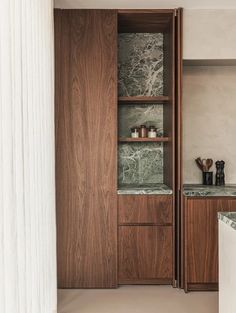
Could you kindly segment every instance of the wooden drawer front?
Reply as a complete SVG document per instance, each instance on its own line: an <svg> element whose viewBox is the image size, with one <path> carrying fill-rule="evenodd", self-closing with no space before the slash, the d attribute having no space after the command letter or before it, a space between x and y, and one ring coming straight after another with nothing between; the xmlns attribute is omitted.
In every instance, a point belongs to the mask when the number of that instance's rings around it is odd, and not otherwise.
<svg viewBox="0 0 236 313"><path fill-rule="evenodd" d="M119 226L119 283L141 281L159 280L164 282L166 281L171 282L172 276L172 226Z"/></svg>
<svg viewBox="0 0 236 313"><path fill-rule="evenodd" d="M172 196L167 196L145 195L119 195L118 198L119 222L121 224L155 224L159 225L172 224Z"/></svg>

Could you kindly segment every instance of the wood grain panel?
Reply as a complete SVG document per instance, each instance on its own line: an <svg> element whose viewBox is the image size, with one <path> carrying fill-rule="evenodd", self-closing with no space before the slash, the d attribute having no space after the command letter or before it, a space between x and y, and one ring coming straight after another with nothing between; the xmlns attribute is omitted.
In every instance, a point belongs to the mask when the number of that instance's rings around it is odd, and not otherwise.
<svg viewBox="0 0 236 313"><path fill-rule="evenodd" d="M56 41L56 67L60 64L60 75L56 75L56 189L57 223L58 283L59 288L83 288L115 287L117 283L117 219L116 172L117 162L116 158L117 150L117 40L117 14L115 10L63 10L59 13L61 17L61 28L56 25L56 40L60 42L60 49ZM55 24L59 21L56 17Z"/></svg>
<svg viewBox="0 0 236 313"><path fill-rule="evenodd" d="M118 195L118 201L119 223L129 223L127 224L134 223L134 224L141 223L150 223L162 225L165 224L172 224L172 195L168 196L142 195Z"/></svg>
<svg viewBox="0 0 236 313"><path fill-rule="evenodd" d="M168 137L163 137L147 138L140 138L142 137L137 138L125 137L124 138L120 137L119 140L119 142L168 142L172 140Z"/></svg>
<svg viewBox="0 0 236 313"><path fill-rule="evenodd" d="M199 283L193 284L195 283L188 283L187 286L187 290L190 291L218 291L218 287L219 289L218 283Z"/></svg>
<svg viewBox="0 0 236 313"><path fill-rule="evenodd" d="M174 13L174 9L158 10L152 9L147 10L118 10L119 28L119 32L122 33L128 32L129 33L141 32L146 33L152 33L165 32L172 17Z"/></svg>
<svg viewBox="0 0 236 313"><path fill-rule="evenodd" d="M168 31L164 34L163 51L163 75L164 91L164 95L169 97L170 99L163 107L163 121L164 137L172 138L172 141L168 142L163 146L164 152L163 166L164 178L164 183L175 191L175 127L175 67L175 48L174 29L175 31L174 22L174 15L173 13L171 21L168 26Z"/></svg>
<svg viewBox="0 0 236 313"><path fill-rule="evenodd" d="M122 96L118 98L119 103L117 104L124 104L126 105L141 104L141 105L149 103L152 104L164 104L170 100L168 96Z"/></svg>
<svg viewBox="0 0 236 313"><path fill-rule="evenodd" d="M183 260L181 236L182 230L183 232L182 225L183 225L182 220L183 197L182 164L182 127L183 123L182 118L182 67L183 59L182 61L183 37L183 9L180 8L176 10L175 23L175 88L175 94L176 108L175 117L176 121L175 126L175 193L175 213L175 221L176 229L175 227L176 241L175 248L176 252L175 257L175 262L176 266L175 271L175 275L177 283L177 287L183 288Z"/></svg>
<svg viewBox="0 0 236 313"><path fill-rule="evenodd" d="M145 281L155 280L172 281L172 226L119 226L119 282L129 281L130 283L139 282L140 284Z"/></svg>
<svg viewBox="0 0 236 313"><path fill-rule="evenodd" d="M172 141L166 142L163 146L163 151L164 155L163 160L163 176L164 184L172 188L173 192L173 199L175 200L176 195L175 178L175 143L176 139L175 128L175 110L176 106L175 91L175 37L175 14L173 13L172 17L168 25L168 30L164 33L163 52L163 75L164 91L164 95L169 96L170 101L166 103L163 107L163 122L164 136L172 138ZM176 253L175 244L173 247L173 285L175 285L176 271L176 264L175 259ZM177 243L176 242L175 224L175 214L176 210L175 205L175 201L173 204L173 242Z"/></svg>
<svg viewBox="0 0 236 313"><path fill-rule="evenodd" d="M235 211L236 207L236 199L228 198L189 198L186 200L185 215L185 289L188 289L188 285L191 286L195 284L203 285L208 284L209 286L204 285L204 290L210 286L215 286L218 282L218 224L217 213L221 211Z"/></svg>
<svg viewBox="0 0 236 313"><path fill-rule="evenodd" d="M123 279L119 279L119 285L171 285L172 283L172 278L168 278L160 279L159 278L153 279L143 279L141 278L137 280L138 279L129 279L121 278Z"/></svg>

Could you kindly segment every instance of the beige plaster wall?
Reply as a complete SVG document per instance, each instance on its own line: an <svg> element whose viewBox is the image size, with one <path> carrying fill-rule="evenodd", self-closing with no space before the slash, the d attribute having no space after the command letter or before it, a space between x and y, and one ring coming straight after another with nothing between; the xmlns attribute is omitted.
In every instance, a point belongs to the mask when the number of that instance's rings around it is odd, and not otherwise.
<svg viewBox="0 0 236 313"><path fill-rule="evenodd" d="M231 9L236 8L235 0L197 0L199 1L193 0L135 0L137 1L131 0L54 0L54 7L61 8L106 8L133 8L137 9L149 8L153 9L154 8L171 8L182 7L188 9L203 9L203 8L207 9L211 8L216 9Z"/></svg>
<svg viewBox="0 0 236 313"><path fill-rule="evenodd" d="M204 157L209 157L215 160L222 159L226 161L226 183L236 183L236 66L229 67L225 66L184 66L183 89L183 164L184 183L201 183L201 173L195 164L194 159L199 156Z"/></svg>
<svg viewBox="0 0 236 313"><path fill-rule="evenodd" d="M183 59L217 59L215 60L223 59L236 59L236 10L234 9L227 10L207 9L198 9L194 10L190 9L185 9L183 15Z"/></svg>

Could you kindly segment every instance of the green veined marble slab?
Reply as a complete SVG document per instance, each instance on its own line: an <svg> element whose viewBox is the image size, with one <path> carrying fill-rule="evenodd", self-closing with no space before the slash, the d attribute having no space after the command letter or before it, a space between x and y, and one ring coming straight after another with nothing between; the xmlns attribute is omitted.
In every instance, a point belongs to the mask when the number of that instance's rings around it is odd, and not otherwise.
<svg viewBox="0 0 236 313"><path fill-rule="evenodd" d="M214 197L221 196L229 196L236 197L236 185L216 186L209 186L194 184L186 184L188 185L184 185L183 193L185 196L194 197L200 197L209 196Z"/></svg>
<svg viewBox="0 0 236 313"><path fill-rule="evenodd" d="M163 136L163 104L144 104L142 105L120 105L119 108L119 137L130 137L130 129L135 126L146 125L147 127L151 126L155 126L157 129L157 136Z"/></svg>
<svg viewBox="0 0 236 313"><path fill-rule="evenodd" d="M154 96L163 95L163 34L159 33L121 33L118 37L118 90L119 96Z"/></svg>
<svg viewBox="0 0 236 313"><path fill-rule="evenodd" d="M119 35L118 41L119 47L119 60L118 64L119 82L119 96L157 96L163 94L163 34L159 33L154 34L144 33L124 33ZM118 159L119 167L118 184L135 184L137 185L153 183L158 184L163 184L163 145L158 143L131 143L127 144L123 143L119 145ZM163 135L163 105L143 105L134 105L124 106L122 104L119 108L119 137L125 137L130 136L130 128L134 126L139 126L143 124L157 127L159 136Z"/></svg>
<svg viewBox="0 0 236 313"><path fill-rule="evenodd" d="M119 144L118 159L118 168L119 172L118 179L118 185L129 184L143 185L144 184L163 184L163 143L149 143L129 143Z"/></svg>
<svg viewBox="0 0 236 313"><path fill-rule="evenodd" d="M236 212L219 212L218 215L218 219L223 221L226 224L235 230L236 230Z"/></svg>
<svg viewBox="0 0 236 313"><path fill-rule="evenodd" d="M137 195L142 194L146 194L165 195L169 195L173 193L171 189L167 186L163 184L152 184L140 185L138 186L134 184L126 184L128 185L123 185L119 186L117 193L120 194L137 194Z"/></svg>

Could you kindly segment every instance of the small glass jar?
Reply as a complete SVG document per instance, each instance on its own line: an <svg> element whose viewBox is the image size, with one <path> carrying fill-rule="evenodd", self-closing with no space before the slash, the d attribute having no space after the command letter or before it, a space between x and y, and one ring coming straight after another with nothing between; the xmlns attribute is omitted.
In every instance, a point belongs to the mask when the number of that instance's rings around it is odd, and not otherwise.
<svg viewBox="0 0 236 313"><path fill-rule="evenodd" d="M145 125L141 125L139 129L139 134L141 138L143 138L147 137L147 127Z"/></svg>
<svg viewBox="0 0 236 313"><path fill-rule="evenodd" d="M155 127L154 126L150 126L148 130L148 138L156 138L157 136L157 131Z"/></svg>
<svg viewBox="0 0 236 313"><path fill-rule="evenodd" d="M132 129L131 127L131 138L139 138L139 129L137 127L133 127Z"/></svg>

